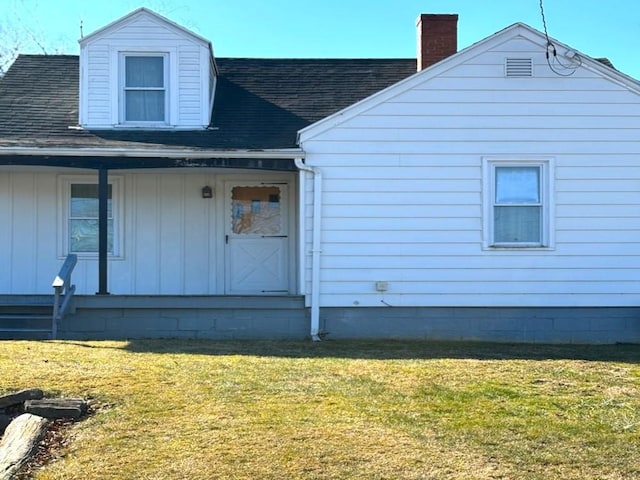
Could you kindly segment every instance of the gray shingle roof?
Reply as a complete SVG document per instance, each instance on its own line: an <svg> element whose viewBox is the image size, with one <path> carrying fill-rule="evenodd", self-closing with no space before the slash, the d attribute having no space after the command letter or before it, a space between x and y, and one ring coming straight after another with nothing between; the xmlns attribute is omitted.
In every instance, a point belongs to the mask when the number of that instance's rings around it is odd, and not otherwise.
<svg viewBox="0 0 640 480"><path fill-rule="evenodd" d="M121 147L171 147L233 149L266 149L294 147L298 130L407 77L416 71L416 59L268 59L218 58L219 77L210 129L199 131L87 131L70 128L78 124L79 65L77 56L57 55L21 55L0 81L0 146Z"/></svg>

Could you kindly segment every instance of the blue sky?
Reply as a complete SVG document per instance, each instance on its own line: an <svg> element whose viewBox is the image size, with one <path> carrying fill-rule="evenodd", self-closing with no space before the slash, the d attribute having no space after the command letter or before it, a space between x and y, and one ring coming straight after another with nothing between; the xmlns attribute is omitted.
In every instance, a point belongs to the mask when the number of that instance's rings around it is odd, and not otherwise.
<svg viewBox="0 0 640 480"><path fill-rule="evenodd" d="M538 0L209 0L56 0L0 0L0 42L16 42L23 53L38 53L42 51L34 39L48 52L77 54L81 19L85 35L141 6L146 6L212 41L216 56L249 57L415 57L415 19L421 13L459 13L459 48L463 48L519 20L541 31L543 27ZM608 57L619 70L640 80L640 62L638 52L640 44L640 0L544 0L544 9L550 36L592 57Z"/></svg>

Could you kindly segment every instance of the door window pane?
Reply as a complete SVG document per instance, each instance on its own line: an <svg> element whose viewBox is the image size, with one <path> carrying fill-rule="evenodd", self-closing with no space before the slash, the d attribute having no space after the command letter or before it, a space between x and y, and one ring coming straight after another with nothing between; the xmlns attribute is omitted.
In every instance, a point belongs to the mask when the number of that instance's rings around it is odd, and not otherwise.
<svg viewBox="0 0 640 480"><path fill-rule="evenodd" d="M280 189L275 186L239 186L232 189L232 233L239 234L278 235L283 233L281 213L281 198Z"/></svg>

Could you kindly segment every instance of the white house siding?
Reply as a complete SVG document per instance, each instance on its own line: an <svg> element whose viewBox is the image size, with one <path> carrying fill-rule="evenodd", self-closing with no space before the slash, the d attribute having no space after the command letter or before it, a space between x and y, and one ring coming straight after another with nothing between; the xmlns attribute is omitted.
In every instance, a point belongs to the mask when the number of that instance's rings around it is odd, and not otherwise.
<svg viewBox="0 0 640 480"><path fill-rule="evenodd" d="M61 264L57 259L56 248L56 240L52 233L56 231L55 226L57 215L54 201L56 188L51 175L47 173L26 173L19 172L0 172L0 247L0 293L17 293L52 292L51 284Z"/></svg>
<svg viewBox="0 0 640 480"><path fill-rule="evenodd" d="M192 124L202 124L201 119L202 109L209 104L202 102L202 94L203 90L207 90L208 85L207 81L203 82L201 76L201 71L208 71L208 64L201 65L200 61L201 57L200 50L192 45L181 45L178 50L178 73L179 91L178 108L179 123Z"/></svg>
<svg viewBox="0 0 640 480"><path fill-rule="evenodd" d="M640 95L588 68L579 68L569 77L556 76L547 65L542 48L522 38L515 38L455 64L431 79L425 71L424 80L378 104L364 105L357 114L320 133L302 134L307 164L320 168L323 178L321 306L456 306L461 307L560 306L635 306L640 299ZM483 250L483 195L482 160L485 156L502 158L553 157L555 246L547 250ZM535 61L533 78L504 78L505 57L531 57ZM385 293L375 291L377 281L389 282ZM305 196L308 219L312 198L310 190Z"/></svg>
<svg viewBox="0 0 640 480"><path fill-rule="evenodd" d="M112 77L110 73L110 58L108 45L90 45L84 53L86 57L86 72L82 72L86 77L86 82L82 87L83 93L86 89L87 100L86 123L83 118L80 122L94 125L109 125L112 121L112 103L111 98L112 82L117 82L117 79Z"/></svg>
<svg viewBox="0 0 640 480"><path fill-rule="evenodd" d="M143 12L127 20L117 28L112 27L81 44L81 62L86 62L86 66L81 66L81 123L87 126L100 127L108 127L118 123L118 100L119 92L118 59L120 52L134 52L169 53L169 99L170 124L181 127L201 127L208 124L209 90L209 63L202 60L210 58L209 48L207 44L168 24L149 14Z"/></svg>
<svg viewBox="0 0 640 480"><path fill-rule="evenodd" d="M166 173L168 174L133 174L126 177L129 215L126 228L124 261L112 261L111 289L136 294L204 294L216 292L216 219L215 202L200 198L202 185L215 183L215 179L207 175Z"/></svg>
<svg viewBox="0 0 640 480"><path fill-rule="evenodd" d="M111 294L192 295L224 293L223 210L225 181L247 178L253 181L290 180L290 175L255 172L235 176L228 171L198 170L176 171L110 172L110 179L119 178L122 196L117 197L123 207L115 210L122 215L123 234L118 256L108 260L108 289ZM20 169L0 170L0 243L0 294L52 294L51 284L64 260L63 217L64 195L61 191L64 180L70 176L76 181L97 181L97 174L69 169L57 171L43 169L37 172ZM79 294L93 295L98 289L98 255L80 255L72 278ZM201 188L206 185L212 186L215 194L213 199L202 199Z"/></svg>

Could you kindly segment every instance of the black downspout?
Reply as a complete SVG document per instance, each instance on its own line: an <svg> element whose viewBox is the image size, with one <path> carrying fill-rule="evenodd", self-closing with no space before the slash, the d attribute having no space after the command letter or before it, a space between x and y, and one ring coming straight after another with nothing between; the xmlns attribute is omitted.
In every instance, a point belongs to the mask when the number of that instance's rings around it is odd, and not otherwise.
<svg viewBox="0 0 640 480"><path fill-rule="evenodd" d="M97 295L108 295L107 278L108 238L108 169L104 167L100 167L98 174L98 195L99 197L98 224L98 290Z"/></svg>

